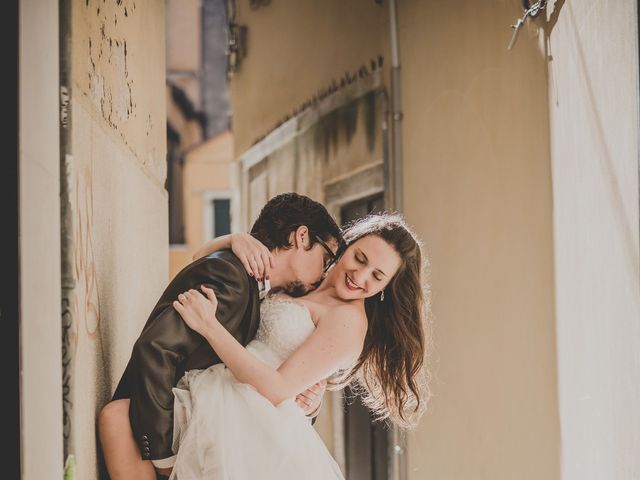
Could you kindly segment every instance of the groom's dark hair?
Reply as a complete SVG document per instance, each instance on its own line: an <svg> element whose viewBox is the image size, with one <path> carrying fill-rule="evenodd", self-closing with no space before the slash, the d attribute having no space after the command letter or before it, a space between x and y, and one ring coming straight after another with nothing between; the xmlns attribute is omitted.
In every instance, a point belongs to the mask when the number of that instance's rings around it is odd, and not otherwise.
<svg viewBox="0 0 640 480"><path fill-rule="evenodd" d="M302 225L307 226L310 232L310 246L314 245L315 241L314 234L326 242L334 238L338 243L340 251L344 245L341 229L323 205L306 196L295 193L285 193L276 196L269 200L262 209L251 230L251 234L271 250L278 248L287 248L291 246L289 239L290 234Z"/></svg>

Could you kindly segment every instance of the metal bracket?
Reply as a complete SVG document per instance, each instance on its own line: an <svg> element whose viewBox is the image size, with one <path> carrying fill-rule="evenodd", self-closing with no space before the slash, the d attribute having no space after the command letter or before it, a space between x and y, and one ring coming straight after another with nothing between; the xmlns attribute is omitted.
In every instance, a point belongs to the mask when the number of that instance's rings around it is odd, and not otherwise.
<svg viewBox="0 0 640 480"><path fill-rule="evenodd" d="M514 29L509 45L508 46L508 50L511 50L515 44L517 40L519 33L522 28L528 17L534 18L538 16L541 11L546 7L547 0L539 0L531 5L529 0L522 0L523 9L524 11L523 16L518 19L515 24L510 27Z"/></svg>

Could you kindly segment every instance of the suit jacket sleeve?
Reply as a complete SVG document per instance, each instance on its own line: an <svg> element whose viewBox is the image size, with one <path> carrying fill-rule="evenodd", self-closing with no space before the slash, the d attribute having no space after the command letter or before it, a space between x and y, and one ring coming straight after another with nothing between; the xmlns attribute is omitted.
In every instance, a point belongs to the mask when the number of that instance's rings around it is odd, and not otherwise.
<svg viewBox="0 0 640 480"><path fill-rule="evenodd" d="M144 459L162 459L172 455L173 417L174 396L172 390L178 380L176 373L180 364L193 352L205 342L204 338L188 327L172 305L178 294L192 288L199 290L199 285L205 284L214 290L218 300L217 317L234 336L241 336L243 318L248 301L250 285L246 272L227 258L216 256L195 262L181 271L166 289L134 346L129 367L131 398L129 414L134 435L139 444Z"/></svg>

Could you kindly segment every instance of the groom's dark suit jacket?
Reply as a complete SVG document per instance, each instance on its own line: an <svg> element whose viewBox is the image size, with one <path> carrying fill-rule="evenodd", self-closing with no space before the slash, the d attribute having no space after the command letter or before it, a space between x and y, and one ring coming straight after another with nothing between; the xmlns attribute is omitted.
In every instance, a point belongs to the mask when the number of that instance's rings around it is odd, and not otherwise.
<svg viewBox="0 0 640 480"><path fill-rule="evenodd" d="M187 370L206 368L221 361L204 338L188 327L172 305L178 294L190 289L200 290L199 285L204 284L214 290L218 301L217 318L238 341L245 346L255 336L259 323L259 295L257 283L250 278L239 259L230 250L223 250L193 262L178 273L168 286L151 313L138 339L134 345L130 360L114 394L113 399L130 398L129 415L134 435L139 445L144 459L160 459L172 456L173 414L174 397L172 389Z"/></svg>

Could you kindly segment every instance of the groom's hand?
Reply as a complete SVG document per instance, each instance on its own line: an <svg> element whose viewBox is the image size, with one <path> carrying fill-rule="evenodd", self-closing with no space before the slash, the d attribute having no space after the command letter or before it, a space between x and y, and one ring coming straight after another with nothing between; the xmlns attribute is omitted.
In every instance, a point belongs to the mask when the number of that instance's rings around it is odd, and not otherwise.
<svg viewBox="0 0 640 480"><path fill-rule="evenodd" d="M326 389L327 380L322 380L300 394L297 395L295 400L299 407L304 411L306 415L314 417L318 414L324 393Z"/></svg>

